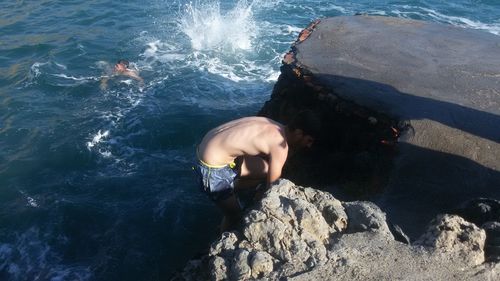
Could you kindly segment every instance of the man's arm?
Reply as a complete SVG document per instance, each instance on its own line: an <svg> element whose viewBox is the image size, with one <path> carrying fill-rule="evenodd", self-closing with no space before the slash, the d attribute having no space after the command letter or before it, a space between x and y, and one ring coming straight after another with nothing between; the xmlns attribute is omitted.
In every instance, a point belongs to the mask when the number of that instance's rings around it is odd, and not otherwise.
<svg viewBox="0 0 500 281"><path fill-rule="evenodd" d="M142 78L134 71L129 70L124 74L140 82L141 85L145 83L144 82L143 78Z"/></svg>
<svg viewBox="0 0 500 281"><path fill-rule="evenodd" d="M278 180L281 175L282 169L286 161L288 152L288 147L285 142L283 145L279 145L271 149L269 157L269 165L267 181L267 188L270 188L271 184Z"/></svg>

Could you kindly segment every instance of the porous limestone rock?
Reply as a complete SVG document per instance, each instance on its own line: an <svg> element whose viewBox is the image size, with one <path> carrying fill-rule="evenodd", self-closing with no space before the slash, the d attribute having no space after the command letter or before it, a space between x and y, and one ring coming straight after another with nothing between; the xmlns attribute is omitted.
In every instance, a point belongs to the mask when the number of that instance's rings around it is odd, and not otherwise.
<svg viewBox="0 0 500 281"><path fill-rule="evenodd" d="M386 217L384 213L380 210L378 206L371 202L361 202L348 202L344 204L347 214L350 219L350 222L346 231L350 233L358 232L371 231L380 232L388 236L392 236L386 221Z"/></svg>
<svg viewBox="0 0 500 281"><path fill-rule="evenodd" d="M322 264L327 260L326 253L326 246L330 237L333 233L345 230L347 217L340 202L327 193L308 188L297 187L289 181L282 181L278 186L269 190L265 198L263 198L257 209L250 211L244 220L245 224L243 235L248 242L257 250L267 253L281 263L292 262L297 266L289 271L305 270L317 264Z"/></svg>
<svg viewBox="0 0 500 281"><path fill-rule="evenodd" d="M437 253L445 254L449 258L457 258L461 261L475 265L479 265L485 261L484 249L486 237L486 234L484 230L458 216L450 215L440 215L431 222L426 233L414 244L432 248Z"/></svg>
<svg viewBox="0 0 500 281"><path fill-rule="evenodd" d="M376 204L361 201L341 202L328 193L310 188L298 186L287 180L281 180L270 188L258 204L246 212L241 230L223 233L220 238L212 244L208 254L199 261L191 261L179 279L186 280L200 280L209 275L211 280L280 280L285 277L291 280L480 280L487 278L500 278L497 263L483 263L484 257L485 231L455 215L444 215L437 218L430 225L427 232L413 245L404 244L395 240L389 229L384 212Z"/></svg>
<svg viewBox="0 0 500 281"><path fill-rule="evenodd" d="M258 251L253 253L250 260L249 264L251 269L251 277L254 278L259 278L264 276L267 275L273 271L273 258L266 252L262 251Z"/></svg>

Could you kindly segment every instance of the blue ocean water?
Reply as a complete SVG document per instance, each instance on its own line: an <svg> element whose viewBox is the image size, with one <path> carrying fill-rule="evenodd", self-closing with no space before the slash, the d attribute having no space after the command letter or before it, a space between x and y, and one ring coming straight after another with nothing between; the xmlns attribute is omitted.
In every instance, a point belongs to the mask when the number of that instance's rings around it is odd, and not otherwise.
<svg viewBox="0 0 500 281"><path fill-rule="evenodd" d="M216 1L114 1L39 0L35 1L1 1L0 6L0 280L164 280L202 250L216 237L221 215L215 207L196 187L191 170L194 148L206 131L224 121L255 114L269 97L279 73L281 59L301 30L316 18L362 13L418 19L443 23L500 35L500 2L496 0L421 0L405 1L371 0L345 1L294 0ZM113 79L106 90L100 90L100 80L119 58L127 58L145 80L145 85L140 85L130 79Z"/></svg>

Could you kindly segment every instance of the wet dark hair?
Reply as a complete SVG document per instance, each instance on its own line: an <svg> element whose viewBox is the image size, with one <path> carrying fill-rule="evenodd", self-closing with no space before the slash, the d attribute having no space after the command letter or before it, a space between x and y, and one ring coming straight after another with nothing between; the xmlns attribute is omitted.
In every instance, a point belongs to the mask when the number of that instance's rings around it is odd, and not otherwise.
<svg viewBox="0 0 500 281"><path fill-rule="evenodd" d="M304 134L308 135L314 138L318 138L321 133L322 127L322 123L320 115L311 110L303 110L298 112L287 125L291 131L298 129L302 130Z"/></svg>
<svg viewBox="0 0 500 281"><path fill-rule="evenodd" d="M129 61L124 59L121 59L117 61L117 64L122 64L126 66L128 69L129 65Z"/></svg>

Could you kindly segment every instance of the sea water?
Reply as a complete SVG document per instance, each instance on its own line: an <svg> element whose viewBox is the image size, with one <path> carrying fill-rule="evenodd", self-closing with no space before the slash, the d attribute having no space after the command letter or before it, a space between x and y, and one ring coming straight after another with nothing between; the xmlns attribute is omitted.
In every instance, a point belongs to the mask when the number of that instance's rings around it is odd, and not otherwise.
<svg viewBox="0 0 500 281"><path fill-rule="evenodd" d="M397 1L381 0L333 1L305 0L191 1L32 0L28 1L0 1L0 280L164 280L194 256L204 251L216 236L221 214L197 187L191 169L195 146L209 129L228 120L255 114L270 96L283 56L302 29L318 18L360 13L416 19L454 25L500 35L500 2L496 0L429 0ZM119 58L126 58L145 80L144 86L126 78L111 79L106 90L100 90L100 81Z"/></svg>

